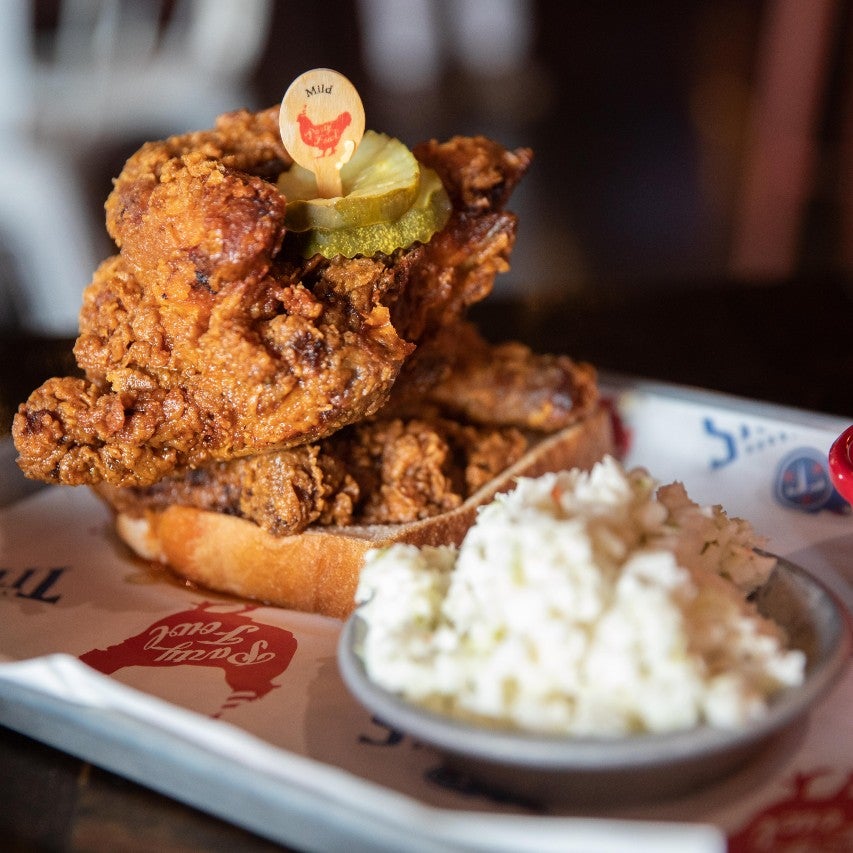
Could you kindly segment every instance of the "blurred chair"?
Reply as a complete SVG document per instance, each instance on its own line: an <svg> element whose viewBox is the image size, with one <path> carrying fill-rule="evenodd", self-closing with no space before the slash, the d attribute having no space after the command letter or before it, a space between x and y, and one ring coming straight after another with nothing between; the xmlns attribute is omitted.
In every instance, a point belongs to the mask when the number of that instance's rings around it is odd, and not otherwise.
<svg viewBox="0 0 853 853"><path fill-rule="evenodd" d="M365 65L377 85L394 92L412 92L435 87L448 62L456 62L472 75L497 77L520 73L529 63L533 37L534 6L531 0L448 0L440 4L429 0L359 0L358 8L362 34Z"/></svg>
<svg viewBox="0 0 853 853"><path fill-rule="evenodd" d="M88 219L89 204L79 167L83 157L92 158L97 149L209 126L218 113L254 104L248 81L265 45L272 11L272 0L57 0L56 27L37 33L35 7L30 0L0 0L3 24L0 30L0 257L9 255L18 290L0 300L0 310L13 312L24 327L47 334L74 334L81 293L99 260L95 228L104 228ZM0 277L0 286L8 286L9 275Z"/></svg>

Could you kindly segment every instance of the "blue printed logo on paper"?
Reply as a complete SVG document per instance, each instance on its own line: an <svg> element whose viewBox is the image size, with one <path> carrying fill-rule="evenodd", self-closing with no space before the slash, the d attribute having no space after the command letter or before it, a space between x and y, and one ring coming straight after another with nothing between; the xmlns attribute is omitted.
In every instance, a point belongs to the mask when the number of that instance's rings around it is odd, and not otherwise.
<svg viewBox="0 0 853 853"><path fill-rule="evenodd" d="M705 434L717 442L717 448L709 461L710 469L716 470L734 463L739 457L768 450L786 441L789 437L784 429L770 430L759 424L751 424L747 422L741 422L736 427L727 429L721 427L710 417L705 417L702 423Z"/></svg>
<svg viewBox="0 0 853 853"><path fill-rule="evenodd" d="M781 460L777 468L774 487L774 494L777 501L786 507L808 512L817 512L824 509L836 512L846 511L845 503L837 493L830 479L826 462L826 456L813 448L802 447L792 451Z"/></svg>

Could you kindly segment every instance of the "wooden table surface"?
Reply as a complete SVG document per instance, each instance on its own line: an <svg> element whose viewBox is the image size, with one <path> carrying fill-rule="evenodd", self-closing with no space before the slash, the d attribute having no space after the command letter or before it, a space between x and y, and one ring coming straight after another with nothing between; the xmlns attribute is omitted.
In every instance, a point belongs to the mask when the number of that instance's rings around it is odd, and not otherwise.
<svg viewBox="0 0 853 853"><path fill-rule="evenodd" d="M756 399L853 418L853 288L843 279L752 285L731 283L659 293L652 290L567 302L511 303L493 298L472 313L488 336L494 339L523 339L540 351L563 352L592 361L603 369L717 390ZM268 842L0 726L0 837L11 850L257 850L280 849ZM69 342L8 335L0 343L0 426L6 431L14 406L45 377L70 366Z"/></svg>

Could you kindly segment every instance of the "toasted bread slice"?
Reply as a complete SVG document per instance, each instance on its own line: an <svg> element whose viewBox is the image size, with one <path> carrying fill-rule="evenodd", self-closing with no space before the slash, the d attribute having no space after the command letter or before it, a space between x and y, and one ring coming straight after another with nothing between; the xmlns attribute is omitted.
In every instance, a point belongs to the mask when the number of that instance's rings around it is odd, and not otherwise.
<svg viewBox="0 0 853 853"><path fill-rule="evenodd" d="M547 472L576 467L588 469L613 448L613 431L609 412L601 407L589 417L536 443L525 455L452 511L406 524L335 527L310 527L298 535L275 537L252 522L233 516L177 505L163 509L147 510L141 518L119 513L115 521L118 534L139 556L167 564L181 576L201 586L283 607L343 618L354 609L354 595L366 551L399 542L421 545L458 545L475 519L479 507L492 500L497 493L511 490L517 477L535 477Z"/></svg>

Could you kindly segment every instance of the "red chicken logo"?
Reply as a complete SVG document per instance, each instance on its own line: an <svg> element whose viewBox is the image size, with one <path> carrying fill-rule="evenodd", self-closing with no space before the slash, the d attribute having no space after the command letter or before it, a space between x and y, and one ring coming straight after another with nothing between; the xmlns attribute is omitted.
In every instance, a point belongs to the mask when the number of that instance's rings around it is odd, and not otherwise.
<svg viewBox="0 0 853 853"><path fill-rule="evenodd" d="M249 614L257 608L251 605L240 606L239 610L223 609L210 602L202 602L190 609L167 615L139 633L104 649L94 649L79 656L82 661L97 670L108 675L127 667L169 667L182 665L212 667L222 670L231 692L222 707L211 716L217 717L240 704L260 699L278 686L275 681L287 668L297 649L297 640L289 630L254 621Z"/></svg>
<svg viewBox="0 0 853 853"><path fill-rule="evenodd" d="M350 113L346 111L342 112L334 119L317 124L313 123L306 113L306 108L305 105L297 117L301 139L307 146L318 149L322 152L317 155L317 159L334 154L344 131L350 124L352 120Z"/></svg>
<svg viewBox="0 0 853 853"><path fill-rule="evenodd" d="M811 773L798 773L793 780L793 795L770 806L752 819L749 824L729 838L728 853L779 853L783 851L834 851L851 850L850 843L853 838L853 773L848 774L845 780L835 791L824 796L816 796L808 791L813 780L824 774L824 770Z"/></svg>

